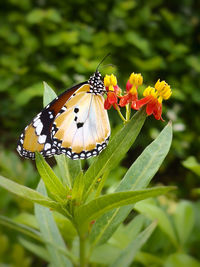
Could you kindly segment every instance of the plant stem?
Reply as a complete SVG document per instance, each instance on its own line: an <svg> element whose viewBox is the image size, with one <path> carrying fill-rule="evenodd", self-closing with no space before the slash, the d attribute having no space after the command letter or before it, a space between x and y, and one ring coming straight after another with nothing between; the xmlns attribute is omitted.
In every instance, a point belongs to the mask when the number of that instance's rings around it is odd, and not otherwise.
<svg viewBox="0 0 200 267"><path fill-rule="evenodd" d="M128 122L130 118L131 112L131 107L130 102L127 106L126 104L126 122Z"/></svg>
<svg viewBox="0 0 200 267"><path fill-rule="evenodd" d="M80 260L80 267L86 267L85 254L85 238L80 235L79 238L80 246L79 250Z"/></svg>
<svg viewBox="0 0 200 267"><path fill-rule="evenodd" d="M120 117L123 121L125 124L126 120L120 111L119 107L116 105L115 106L117 111Z"/></svg>

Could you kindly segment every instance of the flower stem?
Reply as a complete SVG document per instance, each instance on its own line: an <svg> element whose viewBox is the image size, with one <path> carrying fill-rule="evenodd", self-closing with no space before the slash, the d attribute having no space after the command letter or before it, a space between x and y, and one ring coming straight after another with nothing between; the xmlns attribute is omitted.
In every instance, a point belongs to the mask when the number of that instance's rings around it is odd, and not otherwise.
<svg viewBox="0 0 200 267"><path fill-rule="evenodd" d="M120 117L123 121L125 124L126 122L126 120L120 111L119 107L116 105L115 106L117 111Z"/></svg>
<svg viewBox="0 0 200 267"><path fill-rule="evenodd" d="M127 106L126 104L126 122L128 122L130 118L131 112L131 107L130 102Z"/></svg>
<svg viewBox="0 0 200 267"><path fill-rule="evenodd" d="M80 267L86 267L85 254L85 238L81 236L79 236L80 247L79 251L80 259Z"/></svg>

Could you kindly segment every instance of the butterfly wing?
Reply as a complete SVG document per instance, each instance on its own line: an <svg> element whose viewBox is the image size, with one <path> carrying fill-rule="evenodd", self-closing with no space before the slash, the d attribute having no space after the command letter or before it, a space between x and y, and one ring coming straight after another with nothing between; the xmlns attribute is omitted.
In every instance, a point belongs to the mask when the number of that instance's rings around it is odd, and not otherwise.
<svg viewBox="0 0 200 267"><path fill-rule="evenodd" d="M81 89L77 90L72 98L68 100L56 117L54 121L52 129L52 133L53 145L60 149L57 151L60 153L65 153L69 157L73 159L83 159L98 155L106 146L108 142L110 134L110 126L108 117L107 112L104 108L104 99L102 95L98 94L91 94L89 85L84 85Z"/></svg>
<svg viewBox="0 0 200 267"><path fill-rule="evenodd" d="M56 116L64 105L77 90L82 87L86 83L84 82L73 87L63 93L56 98L41 111L24 130L19 139L17 146L17 150L21 156L28 158L35 159L35 151L39 152L45 157L51 156L55 154L59 154L57 147L53 146L51 136L51 130L53 122Z"/></svg>

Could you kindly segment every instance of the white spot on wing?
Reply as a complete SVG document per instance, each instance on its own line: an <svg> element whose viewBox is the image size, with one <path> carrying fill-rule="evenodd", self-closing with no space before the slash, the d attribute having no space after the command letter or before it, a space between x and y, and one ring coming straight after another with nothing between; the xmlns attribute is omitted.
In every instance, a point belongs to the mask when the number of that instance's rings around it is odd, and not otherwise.
<svg viewBox="0 0 200 267"><path fill-rule="evenodd" d="M38 139L38 141L40 144L44 144L46 140L47 136L45 135L40 135Z"/></svg>
<svg viewBox="0 0 200 267"><path fill-rule="evenodd" d="M33 124L34 128L35 126L36 128L41 121L40 119L37 119Z"/></svg>
<svg viewBox="0 0 200 267"><path fill-rule="evenodd" d="M50 143L46 143L44 147L44 149L45 151L51 148L51 144Z"/></svg>
<svg viewBox="0 0 200 267"><path fill-rule="evenodd" d="M67 155L71 156L71 152L69 151L67 151Z"/></svg>
<svg viewBox="0 0 200 267"><path fill-rule="evenodd" d="M43 125L41 121L40 122L37 126L36 129L36 134L39 136L41 134L43 127Z"/></svg>

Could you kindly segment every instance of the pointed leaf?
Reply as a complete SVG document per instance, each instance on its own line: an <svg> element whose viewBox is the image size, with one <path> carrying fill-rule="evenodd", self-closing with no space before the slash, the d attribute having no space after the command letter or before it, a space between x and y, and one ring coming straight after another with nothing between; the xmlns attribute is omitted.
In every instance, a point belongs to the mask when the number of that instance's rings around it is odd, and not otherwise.
<svg viewBox="0 0 200 267"><path fill-rule="evenodd" d="M120 266L126 267L130 266L133 261L136 254L148 239L154 230L156 226L156 222L154 222L143 231L143 232L138 235L136 239L131 242L128 246L110 266L111 267L122 267Z"/></svg>
<svg viewBox="0 0 200 267"><path fill-rule="evenodd" d="M85 184L84 194L86 199L91 191L96 181L105 171L109 171L115 166L116 166L129 149L134 142L142 127L144 123L146 117L144 109L139 111L138 111L126 125L113 137L109 143L107 148L96 158L87 171L84 176Z"/></svg>
<svg viewBox="0 0 200 267"><path fill-rule="evenodd" d="M165 212L160 208L155 205L151 204L141 201L141 202L136 204L134 207L137 211L145 215L152 220L158 220L158 225L164 233L166 233L169 238L176 247L178 246L176 236L173 227L169 218Z"/></svg>
<svg viewBox="0 0 200 267"><path fill-rule="evenodd" d="M140 263L144 266L163 266L164 264L164 260L166 260L158 256L153 255L155 254L146 253L148 252L143 252L139 251L135 257L135 261L139 262Z"/></svg>
<svg viewBox="0 0 200 267"><path fill-rule="evenodd" d="M48 164L40 153L36 152L36 164L38 171L46 186L49 191L54 197L57 201L64 202L68 201L66 197L69 191L69 188L64 187L64 186L60 180L56 175Z"/></svg>
<svg viewBox="0 0 200 267"><path fill-rule="evenodd" d="M146 187L149 183L155 174L165 158L169 150L171 144L172 138L172 127L169 123L162 131L159 135L143 152L136 160L129 169L119 185L115 191L118 192L128 190L142 189ZM104 215L96 221L92 228L92 231L90 235L90 241L94 244L102 244L108 240L112 235L117 228L124 220L129 214L133 207L132 205L128 206L125 206L109 212Z"/></svg>
<svg viewBox="0 0 200 267"><path fill-rule="evenodd" d="M73 188L72 191L72 200L76 200L76 203L80 205L82 197L84 185L83 174L82 170L79 175L76 178L74 182Z"/></svg>
<svg viewBox="0 0 200 267"><path fill-rule="evenodd" d="M187 241L188 239L191 235L194 225L195 221L195 217L194 210L192 205L193 204L188 201L183 201L179 203L176 208L176 212L174 214L174 220L176 228L180 242L183 246Z"/></svg>
<svg viewBox="0 0 200 267"><path fill-rule="evenodd" d="M49 262L50 258L48 251L42 246L35 243L29 241L23 238L19 238L19 241L22 245L23 246L28 250L30 251L37 256L46 261Z"/></svg>
<svg viewBox="0 0 200 267"><path fill-rule="evenodd" d="M53 89L45 82L43 82L44 88L43 103L43 105L44 107L48 105L51 101L57 97L57 96Z"/></svg>
<svg viewBox="0 0 200 267"><path fill-rule="evenodd" d="M51 211L48 209L39 205L35 204L35 213L44 242L47 241L46 244L47 249L51 258L51 263L52 261L53 266L65 267L66 266L72 266L71 262L58 250L53 246L50 244L52 243L59 246L65 250L67 251L67 249L61 235L55 222L52 215ZM45 187L41 180L38 186L38 191L45 195L47 194L45 188Z"/></svg>
<svg viewBox="0 0 200 267"><path fill-rule="evenodd" d="M125 225L123 224L120 225L116 231L109 240L109 244L112 244L121 248L122 249L123 249L128 246L128 245L132 240L136 238L136 237L141 231L144 225L144 221L146 220L145 216L144 216L140 214L133 218L132 221Z"/></svg>
<svg viewBox="0 0 200 267"><path fill-rule="evenodd" d="M84 225L86 228L88 223L96 219L104 213L117 207L132 204L147 198L157 196L166 193L170 190L175 189L174 187L158 187L151 189L139 190L123 192L119 192L106 195L105 195L93 200L86 204L76 209L75 212L74 217L76 222L79 227L80 230L84 229Z"/></svg>
<svg viewBox="0 0 200 267"><path fill-rule="evenodd" d="M200 261L198 261L193 257L190 256L190 255L182 253L173 253L175 254L171 254L167 259L165 259L164 267L175 267L179 266L184 267L199 267L200 265Z"/></svg>
<svg viewBox="0 0 200 267"><path fill-rule="evenodd" d="M183 166L187 168L192 171L199 176L200 176L200 164L194 156L191 156L189 157L185 160L182 162Z"/></svg>
<svg viewBox="0 0 200 267"><path fill-rule="evenodd" d="M5 226L15 230L30 237L35 239L36 240L41 241L41 236L40 232L31 227L25 225L20 223L18 223L4 216L1 216L0 214L0 224L1 224Z"/></svg>
<svg viewBox="0 0 200 267"><path fill-rule="evenodd" d="M38 229L38 227L36 219L34 215L26 212L21 212L21 213L14 217L13 219L15 222L23 224L29 226L33 228Z"/></svg>
<svg viewBox="0 0 200 267"><path fill-rule="evenodd" d="M0 176L0 186L1 186L7 190L19 196L32 202L37 203L50 208L54 209L59 210L60 205L48 197L42 195L36 191L34 190L14 182L4 177Z"/></svg>
<svg viewBox="0 0 200 267"><path fill-rule="evenodd" d="M80 160L72 160L67 157L63 154L61 155L56 155L55 158L57 162L62 178L63 183L67 185L67 186L71 188L73 184L75 179L79 174L81 170L81 164Z"/></svg>
<svg viewBox="0 0 200 267"><path fill-rule="evenodd" d="M97 247L95 247L93 252L90 258L90 260L93 264L94 262L94 266L107 266L113 262L113 259L117 258L121 251L121 249L108 243L105 244Z"/></svg>
<svg viewBox="0 0 200 267"><path fill-rule="evenodd" d="M82 168L81 167L81 160L73 160L67 157L66 158L66 159L69 175L73 185L75 179L79 174L80 173Z"/></svg>

